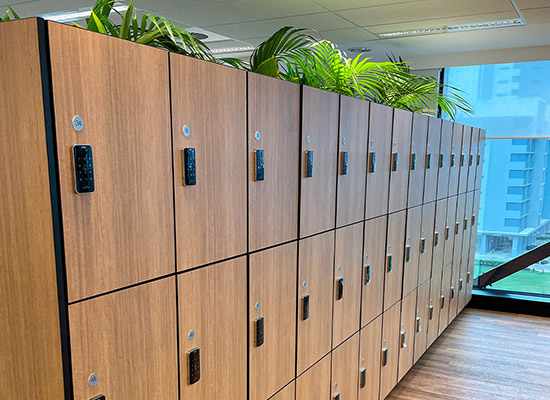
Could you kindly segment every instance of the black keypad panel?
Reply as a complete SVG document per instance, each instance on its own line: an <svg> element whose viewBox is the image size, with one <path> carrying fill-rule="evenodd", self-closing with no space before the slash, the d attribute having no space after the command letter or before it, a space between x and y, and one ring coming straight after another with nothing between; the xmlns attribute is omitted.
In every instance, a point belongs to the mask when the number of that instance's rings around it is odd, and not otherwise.
<svg viewBox="0 0 550 400"><path fill-rule="evenodd" d="M73 151L75 174L75 188L77 193L89 193L94 192L95 188L93 160L92 149L90 145L73 145Z"/></svg>

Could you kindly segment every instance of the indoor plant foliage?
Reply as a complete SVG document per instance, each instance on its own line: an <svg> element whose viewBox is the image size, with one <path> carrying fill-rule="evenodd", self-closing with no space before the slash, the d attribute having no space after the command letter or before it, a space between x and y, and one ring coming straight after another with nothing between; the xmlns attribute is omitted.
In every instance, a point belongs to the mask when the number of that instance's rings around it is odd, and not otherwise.
<svg viewBox="0 0 550 400"><path fill-rule="evenodd" d="M436 115L439 109L454 120L458 109L473 115L473 110L467 101L461 96L458 88L440 83L433 77L416 75L412 73L410 66L401 59L384 62L372 62L361 54L352 59L347 57L334 43L318 37L316 32L289 26L280 29L254 49L248 62L234 58L215 58L206 44L192 36L188 31L173 24L163 17L145 14L139 21L134 6L135 0L131 0L127 10L123 14L113 8L115 0L97 0L91 11L91 15L86 21L86 26L75 25L84 29L105 34L201 59L228 65L245 70L346 95L397 108L405 109L413 112ZM10 6L2 21L13 19L20 18ZM113 17L121 21L115 21Z"/></svg>
<svg viewBox="0 0 550 400"><path fill-rule="evenodd" d="M3 18L0 14L0 22L9 21L13 19L18 19L20 18L18 14L9 6L8 7L7 5L8 9L5 14ZM11 17L10 15L11 12Z"/></svg>

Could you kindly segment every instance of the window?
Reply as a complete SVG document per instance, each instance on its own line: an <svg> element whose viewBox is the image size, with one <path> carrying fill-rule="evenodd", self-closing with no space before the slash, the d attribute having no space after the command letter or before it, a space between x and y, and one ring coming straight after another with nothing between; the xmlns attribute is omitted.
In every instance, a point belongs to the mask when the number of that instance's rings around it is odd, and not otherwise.
<svg viewBox="0 0 550 400"><path fill-rule="evenodd" d="M524 179L525 175L525 171L521 170L510 170L509 173L509 178L514 179Z"/></svg>
<svg viewBox="0 0 550 400"><path fill-rule="evenodd" d="M525 154L512 153L510 159L511 162L525 162L527 159L527 155Z"/></svg>
<svg viewBox="0 0 550 400"><path fill-rule="evenodd" d="M511 211L521 211L521 203L517 203L507 202L506 205L506 210Z"/></svg>
<svg viewBox="0 0 550 400"><path fill-rule="evenodd" d="M504 226L511 227L519 227L520 225L520 221L519 219L505 218L504 222Z"/></svg>
<svg viewBox="0 0 550 400"><path fill-rule="evenodd" d="M507 193L510 195L522 195L523 193L523 188L521 187L513 186L509 186L508 189Z"/></svg>
<svg viewBox="0 0 550 400"><path fill-rule="evenodd" d="M528 145L528 139L512 139L512 145Z"/></svg>

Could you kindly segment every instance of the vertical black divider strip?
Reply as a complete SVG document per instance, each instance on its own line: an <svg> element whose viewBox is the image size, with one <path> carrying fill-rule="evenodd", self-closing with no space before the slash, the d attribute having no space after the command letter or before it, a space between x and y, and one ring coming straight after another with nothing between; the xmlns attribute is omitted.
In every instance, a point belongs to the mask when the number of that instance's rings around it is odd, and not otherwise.
<svg viewBox="0 0 550 400"><path fill-rule="evenodd" d="M167 52L168 64L168 88L169 98L170 140L171 140L170 144L172 159L171 157L172 175L173 209L174 233L174 256L175 268L174 272L175 286L176 316L176 326L177 358L178 391L178 399L181 399L181 388L182 384L181 379L180 335L179 312L179 303L178 274L177 251L176 208L176 186L174 160L174 128L173 124L172 93L171 66L171 56L170 52Z"/></svg>
<svg viewBox="0 0 550 400"><path fill-rule="evenodd" d="M39 55L44 113L45 129L51 204L54 245L56 269L60 328L65 400L73 400L73 385L69 325L69 318L66 271L64 241L62 225L62 211L59 184L59 169L57 153L54 109L48 27L47 22L41 18L37 18L37 24Z"/></svg>
<svg viewBox="0 0 550 400"><path fill-rule="evenodd" d="M249 188L250 182L249 139L250 130L249 123L249 76L250 72L245 72L245 100L246 108L245 112L246 124L245 134L246 150L246 175L247 179L246 184L247 197L246 206L247 229L246 236L246 244L247 248L246 261L246 332L247 361L246 366L246 398L250 399L250 360L251 356L250 339L250 256L250 192Z"/></svg>
<svg viewBox="0 0 550 400"><path fill-rule="evenodd" d="M443 95L444 91L444 87L443 87L445 79L445 68L441 68L439 74L439 86L438 93L439 95ZM442 109L440 105L438 104L436 117L438 118L442 118Z"/></svg>

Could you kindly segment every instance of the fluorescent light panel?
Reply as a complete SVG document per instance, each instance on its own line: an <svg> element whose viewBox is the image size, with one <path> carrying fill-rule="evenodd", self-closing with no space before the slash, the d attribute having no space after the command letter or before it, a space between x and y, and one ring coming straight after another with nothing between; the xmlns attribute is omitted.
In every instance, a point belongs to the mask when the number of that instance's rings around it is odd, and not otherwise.
<svg viewBox="0 0 550 400"><path fill-rule="evenodd" d="M91 9L88 8L86 9L69 10L39 15L41 17L48 20L62 23L71 22L91 17ZM122 13L128 9L128 6L121 3L115 3L113 7L113 12L115 10Z"/></svg>
<svg viewBox="0 0 550 400"><path fill-rule="evenodd" d="M251 46L244 46L240 47L232 47L228 48L212 49L212 53L216 54L227 53L235 53L248 52L254 50L255 47Z"/></svg>
<svg viewBox="0 0 550 400"><path fill-rule="evenodd" d="M417 36L443 33L447 33L480 30L525 25L524 21L520 19L508 19L510 20L487 21L487 22L463 24L429 28L407 30L401 31L378 33L379 38L391 38L400 37Z"/></svg>

